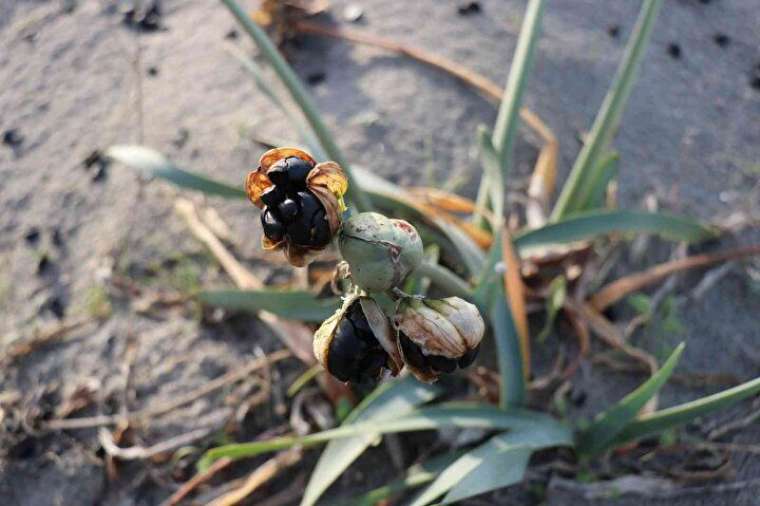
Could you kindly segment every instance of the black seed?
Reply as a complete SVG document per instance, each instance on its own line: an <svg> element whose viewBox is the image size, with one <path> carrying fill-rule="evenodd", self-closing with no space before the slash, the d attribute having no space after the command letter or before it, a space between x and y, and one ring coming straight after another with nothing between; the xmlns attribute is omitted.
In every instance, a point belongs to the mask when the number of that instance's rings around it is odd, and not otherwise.
<svg viewBox="0 0 760 506"><path fill-rule="evenodd" d="M436 370L440 372L450 373L456 370L457 366L457 360L441 356L429 355L427 358L428 363Z"/></svg>
<svg viewBox="0 0 760 506"><path fill-rule="evenodd" d="M721 33L716 33L713 37L714 42L720 47L725 47L729 45L731 41L730 37L728 35Z"/></svg>
<svg viewBox="0 0 760 506"><path fill-rule="evenodd" d="M682 53L680 45L676 43L670 43L667 48L668 53L672 58L676 59L680 59Z"/></svg>
<svg viewBox="0 0 760 506"><path fill-rule="evenodd" d="M468 1L470 2L465 2L458 6L457 10L458 14L464 16L481 12L481 6L479 2L475 1Z"/></svg>
<svg viewBox="0 0 760 506"><path fill-rule="evenodd" d="M58 248L63 248L64 244L63 236L59 228L55 227L52 231L51 239L54 246Z"/></svg>
<svg viewBox="0 0 760 506"><path fill-rule="evenodd" d="M37 275L43 275L47 272L51 265L51 262L47 254L43 253L40 257L38 261L37 270Z"/></svg>
<svg viewBox="0 0 760 506"><path fill-rule="evenodd" d="M23 143L24 139L23 135L19 131L19 130L14 128L7 130L3 133L2 142L6 145L10 147L18 147Z"/></svg>
<svg viewBox="0 0 760 506"><path fill-rule="evenodd" d="M300 210L298 203L294 199L290 198L285 198L277 207L280 215L284 223L289 223L298 215Z"/></svg>
<svg viewBox="0 0 760 506"><path fill-rule="evenodd" d="M464 354L463 356L458 359L458 364L460 368L465 368L472 364L476 358L478 354L480 349L480 344L478 346Z"/></svg>
<svg viewBox="0 0 760 506"><path fill-rule="evenodd" d="M276 185L280 185L284 187L288 186L288 166L285 160L279 160L274 164L270 167L267 173L268 178Z"/></svg>
<svg viewBox="0 0 760 506"><path fill-rule="evenodd" d="M264 232L267 238L274 242L278 242L282 240L285 234L285 227L269 209L265 209L261 215L261 221Z"/></svg>
<svg viewBox="0 0 760 506"><path fill-rule="evenodd" d="M399 334L399 340L405 361L413 367L422 371L429 371L430 367L426 359L419 346L414 343L404 334Z"/></svg>
<svg viewBox="0 0 760 506"><path fill-rule="evenodd" d="M159 72L157 67L153 66L152 66L147 69L147 74L152 77L153 77L157 76Z"/></svg>
<svg viewBox="0 0 760 506"><path fill-rule="evenodd" d="M367 334L373 334L365 316L359 301L353 303L345 315L345 318L350 321L358 333Z"/></svg>
<svg viewBox="0 0 760 506"><path fill-rule="evenodd" d="M379 377L384 366L386 365L388 356L382 349L376 349L373 350L361 360L360 368L358 372L358 376L354 379L357 382L361 382L366 379L375 380Z"/></svg>
<svg viewBox="0 0 760 506"><path fill-rule="evenodd" d="M65 308L63 303L60 298L56 297L51 297L43 306L43 310L49 310L57 318L62 320L65 315Z"/></svg>
<svg viewBox="0 0 760 506"><path fill-rule="evenodd" d="M312 229L312 221L317 213L324 210L318 199L309 191L300 191L294 196L300 205L300 213L297 218L290 223L287 231L290 241L297 245L306 246L314 246L316 247L325 245L327 243L319 244L314 241Z"/></svg>
<svg viewBox="0 0 760 506"><path fill-rule="evenodd" d="M343 319L339 324L329 348L327 368L332 375L343 381L349 381L358 377L361 364L359 359L366 353L367 347L365 343L356 337L355 329L348 319Z"/></svg>
<svg viewBox="0 0 760 506"><path fill-rule="evenodd" d="M38 242L40 235L39 229L36 227L31 227L27 232L24 237L26 242L31 245L35 245Z"/></svg>
<svg viewBox="0 0 760 506"><path fill-rule="evenodd" d="M262 193L261 198L265 205L273 208L280 204L285 198L285 192L281 186L273 185L268 188Z"/></svg>
<svg viewBox="0 0 760 506"><path fill-rule="evenodd" d="M104 158L102 152L96 149L91 152L82 162L85 168L89 169L93 167L94 165L99 164L104 162Z"/></svg>
<svg viewBox="0 0 760 506"><path fill-rule="evenodd" d="M583 390L573 388L570 393L570 400L574 406L578 407L582 407L585 403L587 398L587 393Z"/></svg>
<svg viewBox="0 0 760 506"><path fill-rule="evenodd" d="M311 241L313 246L318 247L326 246L330 241L330 225L326 218L324 210L319 210L313 216L311 224Z"/></svg>
<svg viewBox="0 0 760 506"><path fill-rule="evenodd" d="M229 40L233 40L237 39L239 34L237 30L235 29L230 29L225 35L225 39Z"/></svg>
<svg viewBox="0 0 760 506"><path fill-rule="evenodd" d="M620 25L614 24L616 25L611 25L607 28L607 32L610 37L614 38L618 38L620 33L621 28Z"/></svg>
<svg viewBox="0 0 760 506"><path fill-rule="evenodd" d="M323 71L316 71L308 74L306 78L308 84L312 85L316 85L322 83L326 77L326 73Z"/></svg>
<svg viewBox="0 0 760 506"><path fill-rule="evenodd" d="M289 182L293 188L301 189L306 187L306 179L313 166L308 162L297 157L290 157L286 159L288 167Z"/></svg>

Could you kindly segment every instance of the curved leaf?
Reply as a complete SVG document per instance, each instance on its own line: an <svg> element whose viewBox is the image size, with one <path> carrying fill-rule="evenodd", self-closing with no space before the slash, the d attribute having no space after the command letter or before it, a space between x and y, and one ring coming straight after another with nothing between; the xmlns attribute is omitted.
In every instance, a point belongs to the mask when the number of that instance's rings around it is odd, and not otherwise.
<svg viewBox="0 0 760 506"><path fill-rule="evenodd" d="M208 305L234 310L257 312L264 310L289 319L314 322L320 322L331 316L340 306L340 301L337 297L325 298L317 298L312 292L267 289L259 290L207 290L199 292L197 296L200 301Z"/></svg>
<svg viewBox="0 0 760 506"><path fill-rule="evenodd" d="M506 487L521 481L531 454L538 449L557 446L571 446L573 441L572 430L563 426L545 426L537 424L532 428L522 429L497 435L464 455L443 471L431 485L413 501L411 506L424 506L448 491L442 503L447 504L493 490Z"/></svg>
<svg viewBox="0 0 760 506"><path fill-rule="evenodd" d="M625 397L614 406L597 416L591 424L578 434L577 447L579 453L589 455L596 454L609 448L618 435L637 415L642 408L665 383L669 378L678 362L685 346L682 342L673 352L661 368L651 378Z"/></svg>
<svg viewBox="0 0 760 506"><path fill-rule="evenodd" d="M129 167L143 171L146 175L164 179L180 187L199 191L205 194L227 198L248 198L242 187L242 183L237 187L211 179L201 175L183 170L177 167L161 153L152 149L138 145L114 145L105 150L104 155Z"/></svg>
<svg viewBox="0 0 760 506"><path fill-rule="evenodd" d="M597 236L617 232L641 232L656 233L673 240L693 242L716 236L714 230L693 220L664 213L612 210L601 210L577 214L558 222L516 235L514 239L515 246L522 253L532 248L592 239Z"/></svg>
<svg viewBox="0 0 760 506"><path fill-rule="evenodd" d="M336 439L369 434L379 434L439 429L445 427L475 428L496 430L523 429L534 427L538 424L548 427L560 427L565 425L544 414L520 409L502 410L492 406L476 404L456 404L452 403L416 410L405 416L380 422L370 421L351 424L325 431L300 437L283 437L262 441L225 445L207 451L197 466L203 470L216 460L225 457L233 459L249 457L272 451L291 447L295 445L310 446Z"/></svg>
<svg viewBox="0 0 760 506"><path fill-rule="evenodd" d="M417 406L428 402L441 393L433 386L422 384L410 376L402 379L386 383L380 386L352 411L345 421L343 425L371 421L375 422L408 414ZM378 440L378 434L370 433L353 437L331 441L322 453L312 474L301 501L301 505L313 505L334 481L371 445Z"/></svg>

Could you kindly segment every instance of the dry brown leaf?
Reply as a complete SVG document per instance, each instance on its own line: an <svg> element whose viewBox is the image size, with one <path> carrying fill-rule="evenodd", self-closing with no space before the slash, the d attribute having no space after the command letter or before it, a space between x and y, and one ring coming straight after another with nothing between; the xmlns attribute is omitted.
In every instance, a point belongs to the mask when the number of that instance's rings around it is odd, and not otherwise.
<svg viewBox="0 0 760 506"><path fill-rule="evenodd" d="M679 271L706 266L725 261L733 260L749 256L760 255L760 246L757 245L714 254L696 255L663 263L648 269L642 272L629 275L612 282L601 289L589 299L589 303L597 311L602 311L624 297Z"/></svg>
<svg viewBox="0 0 760 506"><path fill-rule="evenodd" d="M525 288L523 284L519 259L512 245L511 238L505 228L502 226L502 238L503 260L505 265L504 282L505 289L519 339L523 364L523 374L526 381L530 375L530 358L531 354L529 332L525 299Z"/></svg>

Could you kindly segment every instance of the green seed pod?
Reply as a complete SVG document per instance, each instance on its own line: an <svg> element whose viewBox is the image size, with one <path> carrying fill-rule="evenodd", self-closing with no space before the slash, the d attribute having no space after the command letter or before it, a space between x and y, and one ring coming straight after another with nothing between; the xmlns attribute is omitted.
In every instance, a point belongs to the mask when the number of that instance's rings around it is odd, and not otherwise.
<svg viewBox="0 0 760 506"><path fill-rule="evenodd" d="M368 291L381 292L399 286L410 273L418 267L422 260L423 254L422 242L415 228L404 220L390 219L378 213L368 212L356 215L347 220L344 224L339 237L339 247L344 260L349 264L352 280L360 287Z"/></svg>
<svg viewBox="0 0 760 506"><path fill-rule="evenodd" d="M422 381L431 382L436 380L440 374L453 372L457 367L465 368L473 362L479 350L480 343L485 331L485 324L476 306L456 296L443 299L410 298L403 300L394 319L394 323L399 333L398 338L399 350L404 362L413 374Z"/></svg>
<svg viewBox="0 0 760 506"><path fill-rule="evenodd" d="M377 381L387 368L395 376L403 366L400 356L395 334L388 319L375 301L368 297L353 295L346 298L342 307L322 324L315 334L313 345L316 358L329 373L342 381L360 383Z"/></svg>

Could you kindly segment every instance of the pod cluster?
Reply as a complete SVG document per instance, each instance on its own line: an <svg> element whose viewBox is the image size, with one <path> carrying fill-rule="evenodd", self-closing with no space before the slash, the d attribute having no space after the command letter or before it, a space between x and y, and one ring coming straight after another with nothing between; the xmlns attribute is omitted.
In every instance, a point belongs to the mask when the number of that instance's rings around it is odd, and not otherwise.
<svg viewBox="0 0 760 506"><path fill-rule="evenodd" d="M294 245L307 248L323 248L331 241L330 227L326 217L326 211L323 205L307 187L306 180L309 173L314 167L310 162L294 156L277 161L268 171L267 175L273 184L261 193L261 201L266 205L261 214L261 222L265 236L275 244L285 240Z"/></svg>

